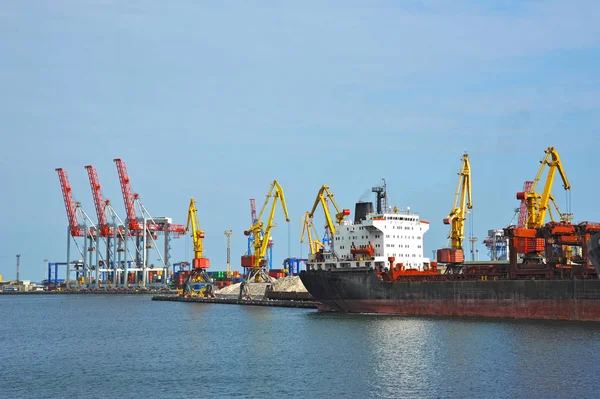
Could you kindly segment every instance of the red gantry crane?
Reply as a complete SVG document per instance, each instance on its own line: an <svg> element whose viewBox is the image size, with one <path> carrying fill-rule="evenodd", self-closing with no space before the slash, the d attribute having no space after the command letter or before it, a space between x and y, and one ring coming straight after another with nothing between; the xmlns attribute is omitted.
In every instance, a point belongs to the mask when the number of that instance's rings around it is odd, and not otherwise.
<svg viewBox="0 0 600 399"><path fill-rule="evenodd" d="M125 260L121 255L124 251L125 231L123 222L112 206L110 200L104 198L96 169L91 165L86 165L85 167L88 173L89 180L98 219L98 228L99 236L105 238L106 248L106 271L113 273L111 282L118 285L117 271L122 267ZM108 216L109 212L112 217L112 226L108 221ZM130 252L129 253L131 259L134 259Z"/></svg>
<svg viewBox="0 0 600 399"><path fill-rule="evenodd" d="M89 276L89 271L91 263L92 253L96 247L95 243L96 227L82 208L79 202L74 201L71 187L66 170L62 168L56 168L58 175L69 224L67 246L66 277L65 282L67 288L70 288L70 268L71 258L70 244L72 238L81 256L84 282ZM81 247L76 239L80 237L84 239L83 247L89 252L89 261L87 255ZM81 216L83 223L79 222L78 212Z"/></svg>
<svg viewBox="0 0 600 399"><path fill-rule="evenodd" d="M116 164L127 215L126 228L132 236L136 236L136 262L137 266L145 270L147 258L146 250L150 247L155 247L160 259L163 263L164 267L164 276L166 276L169 265L169 237L178 238L185 234L186 230L184 225L178 224L172 224L170 218L153 218L149 213L141 201L138 194L132 191L130 182L125 163L119 157L113 160ZM164 258L156 246L155 238L157 237L157 233L165 233ZM135 207L136 203L140 211L141 217L137 216ZM128 275L127 262L125 265L125 275ZM149 239L152 244L146 244ZM163 282L166 286L166 277ZM141 276L145 279L145 273Z"/></svg>

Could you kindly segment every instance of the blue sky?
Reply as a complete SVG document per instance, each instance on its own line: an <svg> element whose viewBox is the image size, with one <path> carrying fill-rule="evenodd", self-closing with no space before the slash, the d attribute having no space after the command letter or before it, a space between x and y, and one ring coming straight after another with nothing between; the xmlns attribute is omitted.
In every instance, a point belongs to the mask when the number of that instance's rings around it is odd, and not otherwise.
<svg viewBox="0 0 600 399"><path fill-rule="evenodd" d="M3 227L0 231L0 272L6 280L15 278L15 253L21 253L22 279L41 279L43 259L64 260L67 221L55 167L67 169L75 197L91 216L95 211L84 165L92 164L97 168L105 197L110 199L123 219L125 214L113 157L126 161L133 187L153 216L172 216L176 222L185 223L190 196L196 198L201 226L206 231L205 248L215 270L225 269L226 229L233 229L232 256L235 269L247 245L243 232L250 224L248 198L255 197L260 206L273 178L283 185L292 221L288 227L278 209L274 254L276 267L288 256L307 255L299 243L300 220L322 184L329 184L340 206L354 209L354 202L385 176L391 205L409 206L432 224L425 243L425 254L446 245L448 229L441 221L451 209L462 152L469 151L473 172L474 234L482 240L489 229L507 226L516 208L515 192L536 173L545 148L552 145L560 152L572 189L571 199L575 220L599 220L595 177L600 128L600 5L594 1L406 1L253 1L244 2L63 0L50 2L10 1L0 4L0 100ZM173 261L192 259L191 240L186 238L173 243ZM557 182L554 193L564 210L566 198ZM485 248L479 243L480 259L485 259Z"/></svg>

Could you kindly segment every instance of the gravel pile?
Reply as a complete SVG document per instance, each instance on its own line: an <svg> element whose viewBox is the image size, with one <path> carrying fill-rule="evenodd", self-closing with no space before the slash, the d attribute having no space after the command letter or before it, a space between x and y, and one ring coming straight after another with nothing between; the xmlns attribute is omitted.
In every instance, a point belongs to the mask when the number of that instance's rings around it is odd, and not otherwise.
<svg viewBox="0 0 600 399"><path fill-rule="evenodd" d="M283 292L308 292L298 276L290 276L283 278L274 281L272 285L274 291ZM224 287L219 290L215 290L215 294L226 297L237 297L240 292L240 288L241 282ZM270 283L253 283L248 284L251 296L257 299L265 295L266 288Z"/></svg>
<svg viewBox="0 0 600 399"><path fill-rule="evenodd" d="M289 276L284 278L278 279L273 285L273 291L284 292L307 292L306 288L305 288L300 279L300 277L296 276Z"/></svg>
<svg viewBox="0 0 600 399"><path fill-rule="evenodd" d="M215 290L215 293L218 294L225 295L229 295L238 294L240 290L240 287L241 283L238 283L227 286L226 286L219 290Z"/></svg>
<svg viewBox="0 0 600 399"><path fill-rule="evenodd" d="M263 297L265 293L267 285L270 283L253 283L248 284L250 295L254 298ZM240 287L241 283L237 283L225 287L220 290L214 292L217 294L225 296L238 296L240 292Z"/></svg>

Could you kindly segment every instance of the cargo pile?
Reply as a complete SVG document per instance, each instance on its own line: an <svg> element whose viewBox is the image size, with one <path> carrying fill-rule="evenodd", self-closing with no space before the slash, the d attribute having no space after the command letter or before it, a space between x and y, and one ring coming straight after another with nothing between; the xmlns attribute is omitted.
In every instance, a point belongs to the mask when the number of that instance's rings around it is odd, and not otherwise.
<svg viewBox="0 0 600 399"><path fill-rule="evenodd" d="M264 296L268 285L272 285L272 290L278 292L308 292L298 276L288 276L290 277L281 278L272 283L249 283L250 294L253 296ZM229 296L234 295L239 295L241 283L235 283L215 291L217 295Z"/></svg>
<svg viewBox="0 0 600 399"><path fill-rule="evenodd" d="M273 285L273 291L282 292L308 292L302 283L302 282L299 276L290 276L277 280Z"/></svg>
<svg viewBox="0 0 600 399"><path fill-rule="evenodd" d="M263 297L267 288L270 283L263 283L265 282L255 283L253 282L248 284L250 295L254 298ZM232 284L214 292L219 296L238 296L240 292L240 287L241 283L235 283L237 284Z"/></svg>

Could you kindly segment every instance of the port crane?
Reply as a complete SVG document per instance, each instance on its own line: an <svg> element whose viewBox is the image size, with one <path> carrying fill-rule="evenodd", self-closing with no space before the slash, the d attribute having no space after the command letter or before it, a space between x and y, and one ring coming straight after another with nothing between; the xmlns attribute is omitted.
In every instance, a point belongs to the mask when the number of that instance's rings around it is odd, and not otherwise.
<svg viewBox="0 0 600 399"><path fill-rule="evenodd" d="M511 267L515 268L512 273L532 273L523 267L517 271L516 266L518 262L517 254L522 254L522 263L535 265L546 264L546 267L533 266L538 274L553 274L552 265L548 264L554 262L550 259L545 259L544 252L546 248L546 239L550 238L552 242L558 246L560 242L571 240L575 244L575 227L570 224L571 213L561 213L551 192L557 170L561 177L564 188L567 192L571 189L559 155L554 147L548 147L545 151L545 157L540 161L541 165L535 178L529 189L516 193L516 199L526 202L527 216L524 226L520 227L511 226L503 230L509 239L509 251ZM547 166L548 171L541 195L536 190L538 185ZM566 244L565 258L568 260L557 263L569 264L571 246ZM555 224L550 205L554 207L561 221ZM550 215L551 223L545 224L546 214ZM557 249L563 252L562 244ZM555 258L553 253L549 258Z"/></svg>
<svg viewBox="0 0 600 399"><path fill-rule="evenodd" d="M443 223L451 226L449 237L450 243L450 248L445 248L437 250L437 260L441 263L447 263L446 273L453 273L461 269L453 266L463 264L464 258L463 241L465 237L464 232L464 228L467 212L473 208L472 202L471 185L471 169L468 154L466 153L462 156L460 172L458 172L459 178L453 207L446 218L443 219Z"/></svg>
<svg viewBox="0 0 600 399"><path fill-rule="evenodd" d="M242 266L248 269L242 287L240 294L241 298L249 298L247 283L251 281L259 282L261 281L272 282L271 278L265 271L266 261L265 257L267 252L271 230L274 226L274 219L277 202L279 201L283 210L285 216L286 222L290 222L283 190L277 180L274 180L268 193L264 204L256 220L247 231L243 231L246 236L252 235L253 239L252 244L252 252L242 256L241 261ZM262 221L263 216L272 198L272 203L266 223Z"/></svg>
<svg viewBox="0 0 600 399"><path fill-rule="evenodd" d="M318 236L313 222L310 216L309 212L306 212L302 219L302 230L300 243L304 243L305 236L308 242L309 248L309 255L314 255L322 249L326 247L324 243L318 240Z"/></svg>
<svg viewBox="0 0 600 399"><path fill-rule="evenodd" d="M535 178L528 191L524 191L517 193L517 199L525 201L527 210L527 217L525 225L527 229L540 229L544 224L547 211L553 220L552 214L549 205L551 201L562 221L570 218L570 214L561 214L551 193L556 172L558 171L562 179L564 190L570 190L571 188L558 153L552 146L545 150L545 155L544 159L540 161L541 166ZM543 190L541 195L535 191L546 166L549 168Z"/></svg>
<svg viewBox="0 0 600 399"><path fill-rule="evenodd" d="M99 237L103 239L106 247L106 257L100 261L105 267L100 271L101 265L98 258L100 251L96 251L96 260L95 264L96 274L96 283L99 283L99 271L108 272L108 276L110 283L117 283L117 262L115 255L120 248L123 240L125 239L123 234L124 229L116 224L116 214L110 210L113 217L113 226L109 224L107 216L107 209L111 209L110 200L104 198L96 169L91 165L86 165L85 168L88 174L91 189L97 216L98 225L96 241L99 241Z"/></svg>
<svg viewBox="0 0 600 399"><path fill-rule="evenodd" d="M66 287L70 289L70 277L71 253L70 244L72 239L83 261L82 267L82 271L77 270L77 276L83 274L82 281L87 281L91 276L90 272L92 263L92 254L96 249L96 236L97 228L83 209L80 202L74 200L71 187L66 169L60 168L55 169L58 175L69 224L68 228L67 253ZM76 239L83 238L83 245L81 246ZM80 223L80 217L83 222ZM89 252L89 261L87 255Z"/></svg>
<svg viewBox="0 0 600 399"><path fill-rule="evenodd" d="M180 224L172 224L170 218L153 218L143 204L138 194L133 192L125 163L119 158L115 158L114 161L116 165L125 206L127 217L125 225L125 235L134 237L135 257L135 261L136 267L130 270L126 261L124 265L124 283L128 284L130 271L142 271L142 283L145 285L147 270L148 249L154 248L163 267L163 275L166 277L168 269L170 265L169 244L170 238L178 238L185 234L185 227ZM165 238L164 247L164 256L158 249L156 243L157 233L163 233ZM136 204L138 208L141 216L138 218L136 211ZM127 252L127 239L125 242L125 249ZM163 283L166 287L166 278L164 278Z"/></svg>
<svg viewBox="0 0 600 399"><path fill-rule="evenodd" d="M191 235L193 239L194 253L194 257L192 263L192 269L184 284L182 294L184 297L195 296L200 296L204 297L213 296L213 281L206 271L210 265L209 259L203 256L203 240L205 237L205 232L200 229L195 199L191 198L188 210L188 216L185 231L187 232L191 230ZM204 284L203 288L197 292L193 289L192 284Z"/></svg>
<svg viewBox="0 0 600 399"><path fill-rule="evenodd" d="M350 214L350 210L346 209L340 210L334 199L334 196L329 189L329 185L322 185L318 193L311 211L308 213L308 217L312 219L317 208L321 204L323 209L326 221L326 228L328 228L331 236L335 236L336 232L336 228L330 213L327 201L328 198L334 207L336 211L335 217L338 225L342 225L344 218Z"/></svg>

